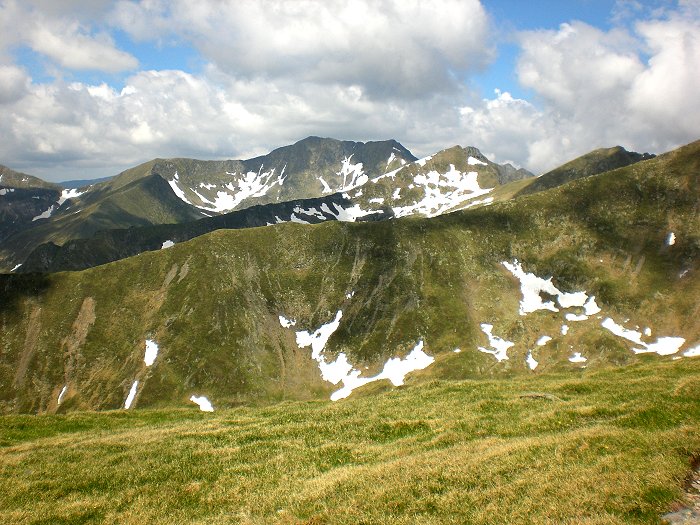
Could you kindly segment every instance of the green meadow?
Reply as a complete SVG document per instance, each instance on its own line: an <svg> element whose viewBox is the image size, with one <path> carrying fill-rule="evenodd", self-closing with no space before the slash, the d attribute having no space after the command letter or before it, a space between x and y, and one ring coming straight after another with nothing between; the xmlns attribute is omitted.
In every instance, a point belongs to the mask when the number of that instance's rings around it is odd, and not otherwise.
<svg viewBox="0 0 700 525"><path fill-rule="evenodd" d="M4 524L207 524L230 523L253 524L524 524L547 523L576 524L660 523L660 516L682 502L684 481L700 455L700 358L671 359L645 355L638 363L624 367L480 380L433 380L390 389L378 382L342 401L294 401L205 412L192 409L75 412L64 415L5 415L0 420L0 513Z"/></svg>

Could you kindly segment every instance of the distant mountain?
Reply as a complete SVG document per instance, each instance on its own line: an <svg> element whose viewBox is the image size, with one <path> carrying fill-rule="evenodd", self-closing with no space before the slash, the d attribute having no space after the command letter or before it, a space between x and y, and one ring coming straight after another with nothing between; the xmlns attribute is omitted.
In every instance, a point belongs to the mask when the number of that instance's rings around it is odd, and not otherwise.
<svg viewBox="0 0 700 525"><path fill-rule="evenodd" d="M688 359L700 355L700 318L697 307L700 290L700 179L700 141L666 154L593 177L582 178L530 196L459 210L487 197L498 182L498 170L465 148L454 147L367 181L362 187L317 198L316 202L274 203L214 217L210 221L273 219L276 206L285 206L298 222L315 222L347 214L363 219L365 195L386 195L393 183L400 193L396 203L373 203L407 219L354 222L329 221L311 225L292 222L254 228L220 229L184 242L164 226L121 231L127 247L131 236L160 249L83 271L0 275L2 343L0 355L0 412L50 413L77 410L193 406L192 396L205 396L216 409L284 399L342 398L400 385L408 373L408 380L502 377L558 372L563 392L575 392L583 370L650 360ZM73 243L82 258L122 240L108 236L89 248ZM147 229L153 237L139 237Z"/></svg>
<svg viewBox="0 0 700 525"><path fill-rule="evenodd" d="M91 186L111 180L115 176L110 176L94 179L81 179L62 181L58 183L61 187L71 189L78 189L86 187Z"/></svg>
<svg viewBox="0 0 700 525"><path fill-rule="evenodd" d="M619 146L609 148L605 148L594 150L532 180L532 182L520 191L516 196L527 195L559 186L573 180L591 176L653 158L654 154L630 152Z"/></svg>
<svg viewBox="0 0 700 525"><path fill-rule="evenodd" d="M431 217L458 210L489 204L494 200L488 196L502 178L503 168L487 159L476 148L456 146L415 162L396 161L390 156L384 166L395 169L371 178L362 172L354 184L341 186L342 191L318 197L257 205L214 217L176 224L105 230L90 237L70 240L60 246L52 242L42 244L29 254L18 272L80 270L160 248L164 242L182 242L217 229L254 227L289 222L312 224L332 220L349 222L383 220L407 216L420 216ZM510 177L527 176L527 171L510 172Z"/></svg>
<svg viewBox="0 0 700 525"><path fill-rule="evenodd" d="M190 159L158 160L152 171L168 181L174 193L186 203L208 214L225 213L258 204L319 197L326 194L349 191L376 177L416 159L405 147L393 140L363 143L315 137L310 137L291 145L277 149L266 155L243 161L194 161Z"/></svg>

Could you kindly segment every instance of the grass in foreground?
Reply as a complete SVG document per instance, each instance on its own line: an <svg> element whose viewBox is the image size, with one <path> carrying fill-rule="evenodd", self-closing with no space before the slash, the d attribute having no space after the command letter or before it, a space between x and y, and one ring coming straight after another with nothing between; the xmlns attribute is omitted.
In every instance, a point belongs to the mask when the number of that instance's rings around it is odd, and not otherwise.
<svg viewBox="0 0 700 525"><path fill-rule="evenodd" d="M700 449L700 359L661 362L653 357L640 365L578 374L564 374L498 381L438 381L338 402L291 402L263 408L242 408L206 414L191 410L79 413L62 416L5 416L0 419L0 521L5 524L150 523L278 523L282 524L361 523L403 524L424 523L566 523L575 524L653 523L681 497L683 481Z"/></svg>

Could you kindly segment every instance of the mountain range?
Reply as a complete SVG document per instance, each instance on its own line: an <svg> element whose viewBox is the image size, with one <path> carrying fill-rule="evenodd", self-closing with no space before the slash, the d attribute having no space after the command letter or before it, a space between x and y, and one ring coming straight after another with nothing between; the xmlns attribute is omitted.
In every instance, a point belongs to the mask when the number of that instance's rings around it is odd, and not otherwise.
<svg viewBox="0 0 700 525"><path fill-rule="evenodd" d="M597 150L541 177L491 162L474 147L452 147L419 160L395 141L357 143L312 137L249 161L153 160L89 188L31 187L36 194L2 207L18 216L28 201L55 207L42 219L18 221L2 246L6 265L23 264L1 277L3 338L0 359L0 411L35 412L198 405L206 409L285 399L341 398L375 392L410 379L508 377L628 364L647 359L685 359L700 354L697 263L700 250L699 195L700 141L656 157L615 149ZM26 189L5 184L0 201Z"/></svg>
<svg viewBox="0 0 700 525"><path fill-rule="evenodd" d="M103 182L77 188L73 180L65 187L50 184L22 174L6 175L6 191L15 191L11 198L0 202L8 217L0 251L0 263L6 271L24 265L24 271L84 268L86 263L79 261L66 265L52 263L59 248L74 249L70 241L110 237L112 230L168 224L190 224L197 219L216 216L263 205L257 220L248 210L244 224L255 227L270 222L296 221L313 222L330 219L350 220L419 214L433 215L454 209L497 185L533 176L525 170L491 163L475 148L452 148L420 160L394 140L363 143L310 137L290 146L279 148L264 156L242 161L202 161L191 159L158 159L139 165ZM338 201L341 194L346 208L324 212L322 201L309 201L307 211L319 206L315 212L293 214L293 207L307 205L301 202L288 209L287 202L330 198L328 205ZM131 255L150 248L137 243L98 261L106 262L127 254ZM22 181L28 192L19 192L12 181ZM474 173L465 187L461 175ZM241 220L233 218L223 223L242 224ZM201 232L206 226L198 225L193 229ZM190 238L184 233L177 238Z"/></svg>

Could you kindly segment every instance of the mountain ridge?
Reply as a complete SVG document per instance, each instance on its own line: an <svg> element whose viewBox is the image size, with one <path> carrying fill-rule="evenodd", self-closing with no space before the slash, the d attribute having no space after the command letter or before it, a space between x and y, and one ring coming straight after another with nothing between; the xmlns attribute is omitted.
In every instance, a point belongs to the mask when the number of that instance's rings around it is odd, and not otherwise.
<svg viewBox="0 0 700 525"><path fill-rule="evenodd" d="M516 196L525 195L555 187L576 179L595 175L654 158L653 154L628 151L619 145L609 148L599 148L576 158L536 178L528 185L517 193Z"/></svg>

